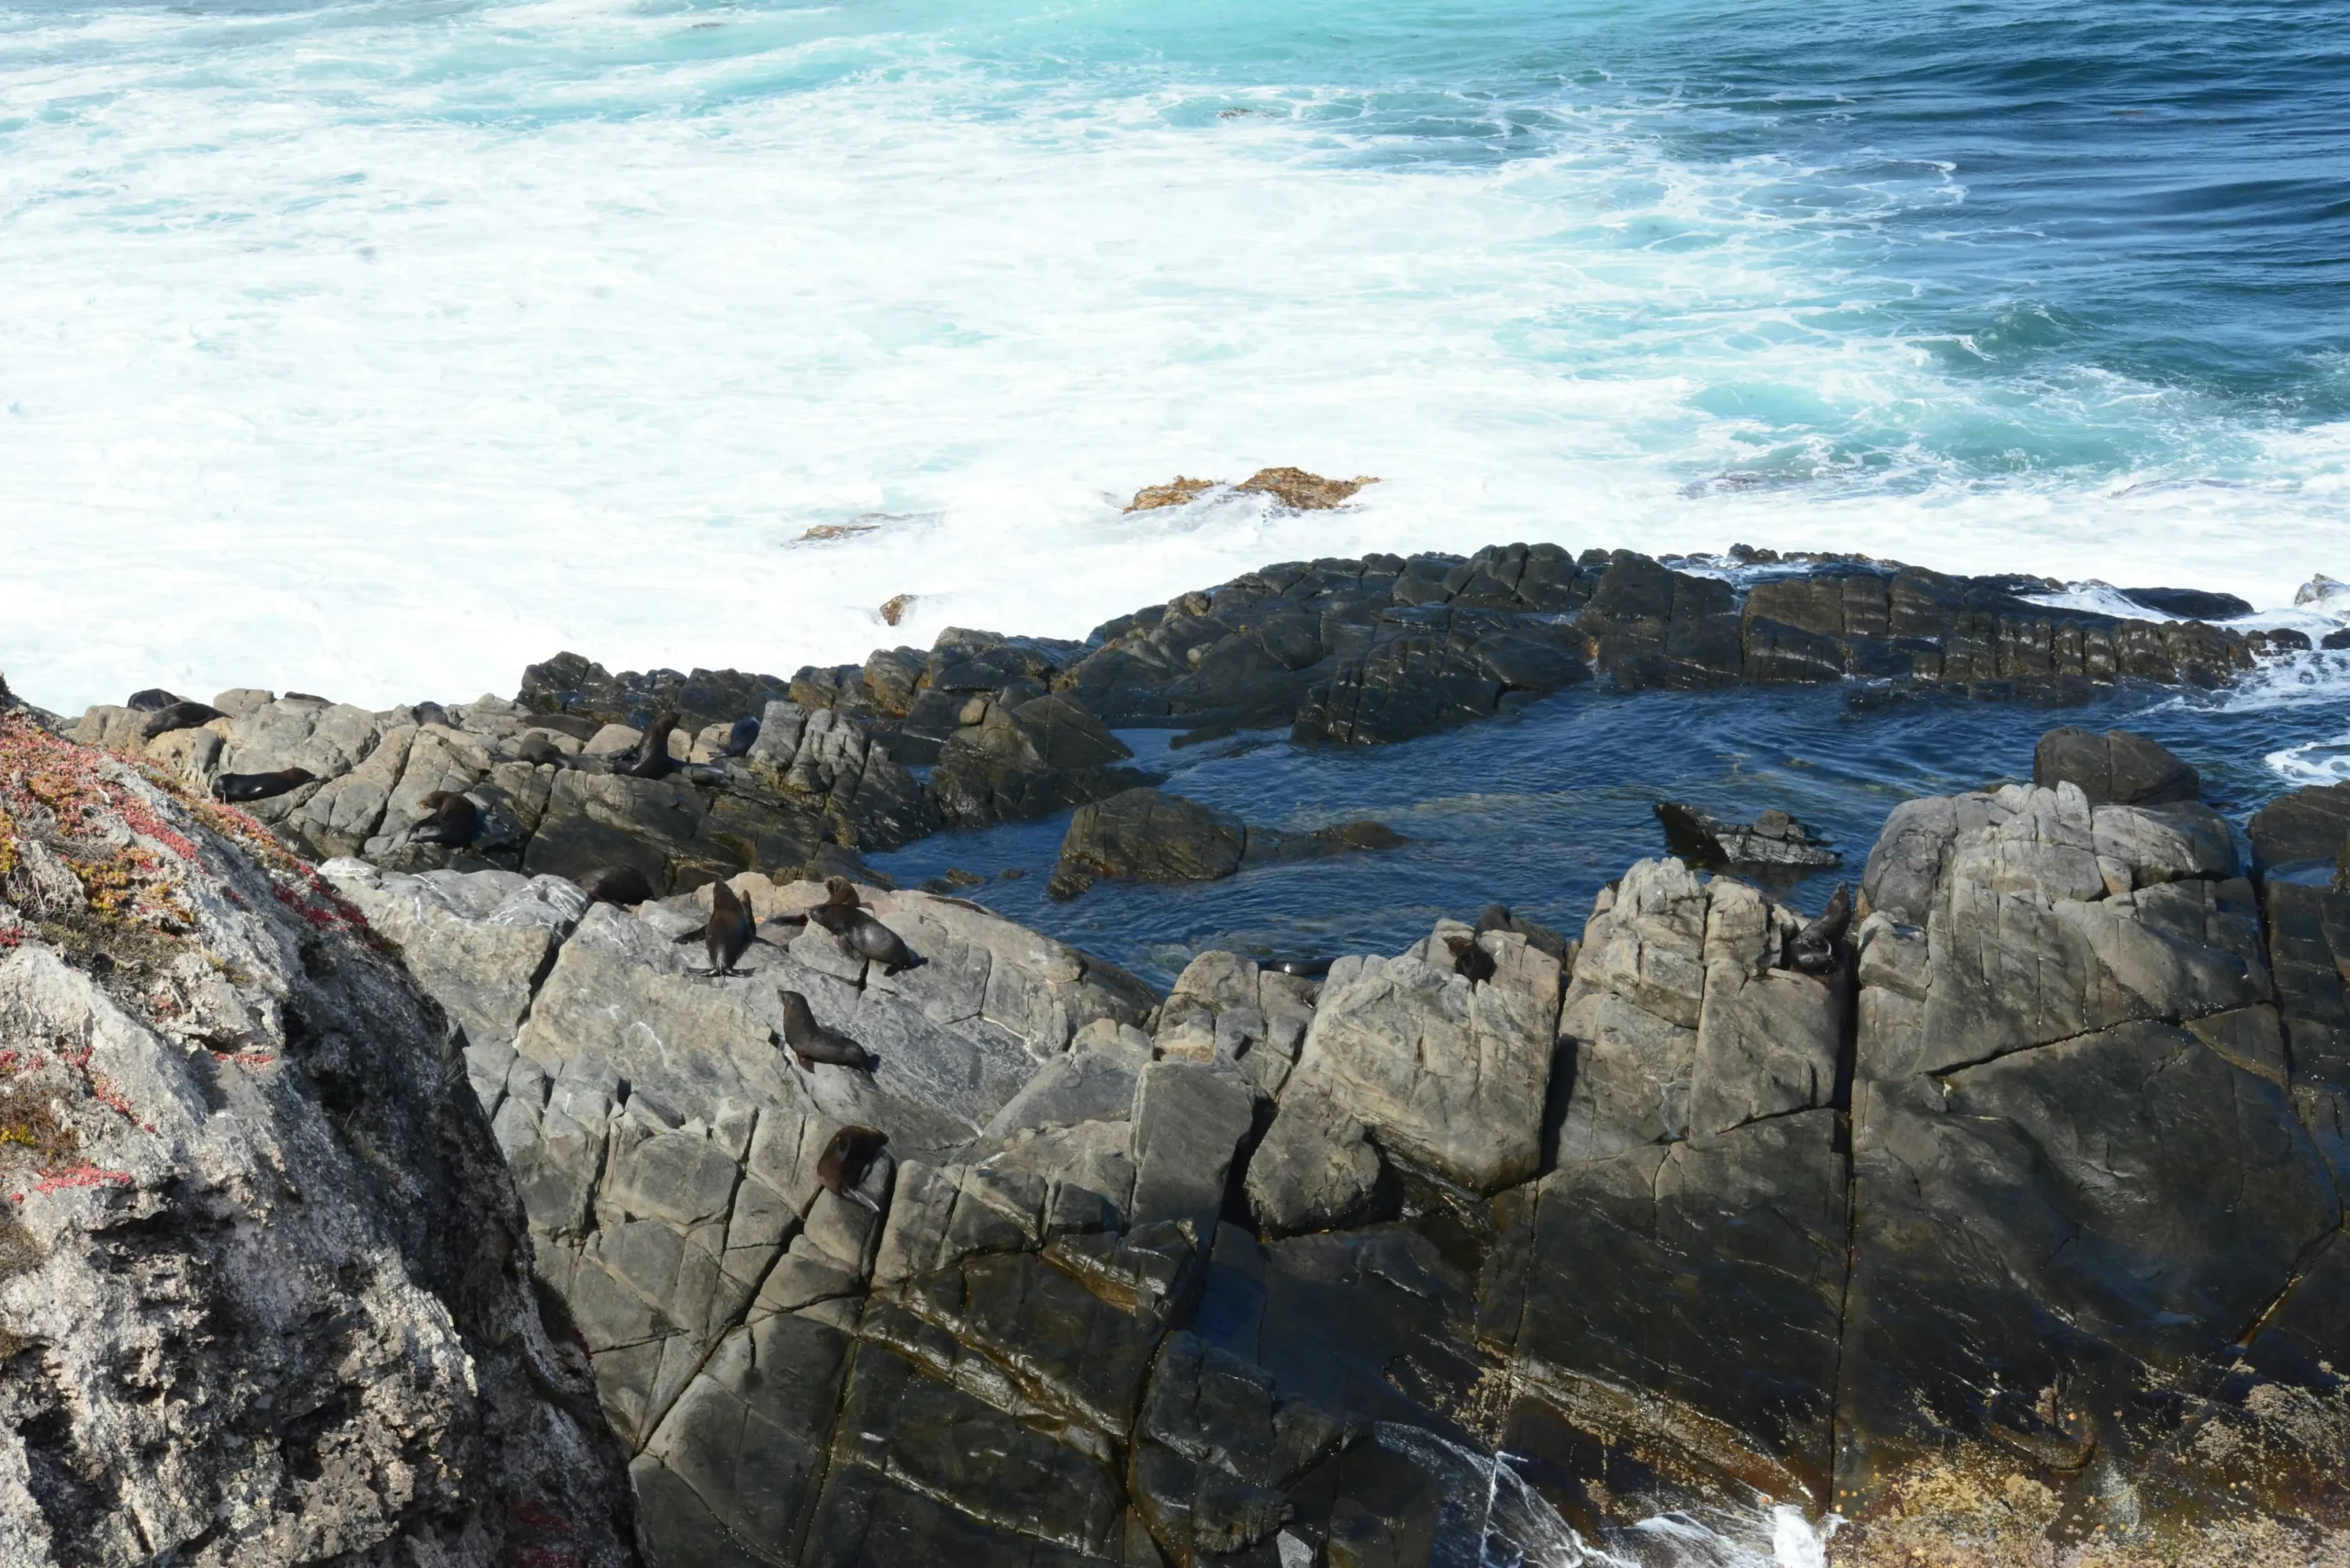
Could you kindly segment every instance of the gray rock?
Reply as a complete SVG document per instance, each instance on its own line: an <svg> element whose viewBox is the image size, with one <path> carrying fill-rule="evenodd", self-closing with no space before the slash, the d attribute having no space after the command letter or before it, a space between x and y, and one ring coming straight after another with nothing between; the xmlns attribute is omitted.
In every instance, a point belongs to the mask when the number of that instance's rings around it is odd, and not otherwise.
<svg viewBox="0 0 2350 1568"><path fill-rule="evenodd" d="M1300 1085L1284 1095L1270 1127L1250 1159L1245 1186L1250 1208L1265 1233L1278 1236L1356 1224L1369 1214L1377 1193L1382 1167L1362 1125L1314 1087Z"/></svg>
<svg viewBox="0 0 2350 1568"><path fill-rule="evenodd" d="M1248 1088L1236 1077L1207 1063L1167 1058L1142 1070L1134 1103L1133 1158L1136 1173L1132 1213L1136 1223L1191 1219L1203 1235L1211 1232L1226 1198L1231 1168L1239 1146L1251 1130L1255 1103Z"/></svg>
<svg viewBox="0 0 2350 1568"><path fill-rule="evenodd" d="M0 1554L13 1565L174 1562L221 1568L366 1560L489 1565L533 1554L618 1567L637 1561L620 1484L624 1459L592 1414L584 1361L543 1327L526 1273L532 1252L520 1209L464 1078L480 1061L458 1058L409 980L297 871L265 869L126 767L64 749L52 760L202 847L202 860L173 858L162 871L187 918L169 962L120 996L29 936L0 960L0 1013L12 1041L79 1040L87 1058L11 1058L8 1088L50 1106L50 1144L10 1142L0 1164L0 1326L16 1368L0 1394ZM152 960L156 934L102 924L61 906L52 920L84 924L77 961L106 952L120 972ZM79 824L97 835L77 852L101 857L129 831L117 813Z"/></svg>
<svg viewBox="0 0 2350 1568"><path fill-rule="evenodd" d="M1478 985L1422 956L1448 929L1442 926L1427 945L1396 958L1347 957L1334 964L1313 1015L1291 1083L1313 1086L1371 1129L1389 1154L1401 1153L1464 1185L1488 1193L1532 1175L1540 1156L1540 1126L1558 1029L1561 978L1558 963L1513 933L1489 933L1476 939L1498 967L1494 980Z"/></svg>

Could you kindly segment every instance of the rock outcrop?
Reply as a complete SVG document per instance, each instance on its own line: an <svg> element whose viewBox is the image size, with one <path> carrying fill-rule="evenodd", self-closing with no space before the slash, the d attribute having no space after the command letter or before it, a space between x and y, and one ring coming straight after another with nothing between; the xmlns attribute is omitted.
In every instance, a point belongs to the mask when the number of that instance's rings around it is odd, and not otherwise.
<svg viewBox="0 0 2350 1568"><path fill-rule="evenodd" d="M1229 877L1248 867L1399 847L1405 840L1382 823L1364 820L1299 833L1247 824L1232 813L1151 788L1137 788L1079 808L1064 837L1051 889L1056 897L1075 897L1100 878L1166 882L1211 880Z"/></svg>
<svg viewBox="0 0 2350 1568"><path fill-rule="evenodd" d="M114 758L61 741L14 711L0 718L0 1560L26 1566L173 1562L229 1568L335 1562L633 1564L637 1560L621 1453L599 1418L585 1356L542 1321L523 1210L460 1071L451 1028L354 912L249 817L183 797ZM319 707L287 746L358 749L364 722Z"/></svg>

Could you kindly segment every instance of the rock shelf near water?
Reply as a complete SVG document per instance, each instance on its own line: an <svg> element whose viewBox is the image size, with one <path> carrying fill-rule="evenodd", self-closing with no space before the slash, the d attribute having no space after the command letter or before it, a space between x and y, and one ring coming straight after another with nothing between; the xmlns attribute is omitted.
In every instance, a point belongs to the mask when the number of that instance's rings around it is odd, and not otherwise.
<svg viewBox="0 0 2350 1568"><path fill-rule="evenodd" d="M1157 783L1112 728L1173 727L1202 736L1280 725L1302 744L1368 746L1510 714L1539 699L1598 680L1626 690L1847 683L1874 701L1943 693L2065 702L2126 680L2210 688L2236 678L2269 655L2308 646L2302 633L2127 619L2037 605L2022 596L2061 585L2020 577L1962 577L1854 558L1738 563L1771 574L1740 588L1717 571L1681 570L1637 554L1509 544L1468 555L1375 556L1275 566L1108 622L1081 643L950 628L929 649L879 648L861 666L803 668L789 679L730 671L613 673L573 653L528 668L517 697L369 711L320 698L241 689L214 698L218 716L149 737L155 712L129 706L92 708L73 731L84 743L157 761L201 790L225 776L304 771L310 779L251 807L297 851L320 859L351 854L414 869L470 865L576 877L601 865L627 864L669 892L747 871L865 874L860 854L892 849L937 831L1043 816ZM445 791L465 795L484 823L470 845L435 845L416 837L428 801ZM632 777L613 761L666 711L678 715L666 777ZM759 725L745 755L723 755L735 725ZM2210 607L2148 588L2141 600Z"/></svg>
<svg viewBox="0 0 2350 1568"><path fill-rule="evenodd" d="M1639 862L1602 896L1564 958L1499 917L1301 978L1206 952L1163 998L1119 969L949 897L856 889L919 962L885 972L804 919L823 886L737 871L730 887L768 934L725 980L699 972L708 887L623 910L551 873L293 861L257 825L10 717L6 1092L55 1112L1 1149L17 1199L0 1301L14 1456L0 1525L26 1562L319 1562L399 1540L485 1565L516 1542L607 1562L911 1565L1420 1564L1465 1548L1448 1454L1512 1453L1563 1529L1627 1553L1657 1513L1758 1521L1775 1504L1846 1516L1833 1561L1891 1563L1959 1544L2007 1562L2088 1536L2162 1563L2275 1561L2339 1550L2350 1512L2342 1188L2350 1179L2350 896L2308 881L2249 879L2216 812L2113 780L2179 777L2134 736L2056 740L2052 765L2140 800L2095 799L2072 778L1903 804L1868 858L1858 923L1825 975L1791 967L1805 913L1668 857ZM869 1053L870 1070L797 1063L778 1045L787 991ZM143 1365L206 1417L160 1424L95 1369ZM826 1154L852 1126L887 1136L878 1156L845 1172ZM302 1290L355 1305L287 1333ZM37 1036L88 1042L39 1063L21 1054ZM266 1327L185 1338L179 1320Z"/></svg>

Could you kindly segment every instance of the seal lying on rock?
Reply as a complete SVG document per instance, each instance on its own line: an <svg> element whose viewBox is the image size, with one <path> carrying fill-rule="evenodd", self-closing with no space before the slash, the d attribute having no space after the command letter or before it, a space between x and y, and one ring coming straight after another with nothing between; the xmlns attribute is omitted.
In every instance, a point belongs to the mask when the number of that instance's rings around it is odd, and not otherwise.
<svg viewBox="0 0 2350 1568"><path fill-rule="evenodd" d="M426 795L419 803L429 813L410 834L410 842L438 844L455 848L472 845L480 833L482 822L479 807L464 793L443 790Z"/></svg>
<svg viewBox="0 0 2350 1568"><path fill-rule="evenodd" d="M144 725L141 732L142 739L150 741L173 731L195 728L225 716L219 710L204 703L180 700L160 710Z"/></svg>
<svg viewBox="0 0 2350 1568"><path fill-rule="evenodd" d="M912 967L918 961L896 933L862 907L853 884L846 878L836 875L826 879L827 901L809 910L806 919L832 933L844 956L881 962L886 975Z"/></svg>
<svg viewBox="0 0 2350 1568"><path fill-rule="evenodd" d="M604 867L589 871L577 879L577 884L592 902L632 907L652 900L657 896L644 874L635 867Z"/></svg>
<svg viewBox="0 0 2350 1568"><path fill-rule="evenodd" d="M516 755L519 761L536 767L548 765L561 766L564 759L561 750L545 733L535 730L523 736L518 746Z"/></svg>
<svg viewBox="0 0 2350 1568"><path fill-rule="evenodd" d="M735 965L756 938L752 913L726 882L722 881L711 884L712 908L703 934L713 979L737 974Z"/></svg>
<svg viewBox="0 0 2350 1568"><path fill-rule="evenodd" d="M821 1062L860 1070L870 1069L872 1055L856 1042L817 1023L804 996L796 991L783 991L778 997L783 1014L785 1042L802 1065L811 1068Z"/></svg>
<svg viewBox="0 0 2350 1568"><path fill-rule="evenodd" d="M159 712L185 700L174 694L163 689L144 689L132 694L124 705L136 711Z"/></svg>
<svg viewBox="0 0 2350 1568"><path fill-rule="evenodd" d="M869 1169L875 1155L889 1141L885 1132L869 1126L855 1126L842 1127L828 1142L816 1166L819 1183L833 1195L862 1204L878 1214L879 1205L861 1190L859 1184Z"/></svg>
<svg viewBox="0 0 2350 1568"><path fill-rule="evenodd" d="M1808 975L1826 975L1835 965L1838 947L1851 922L1852 901L1849 884L1840 882L1821 915L1803 927L1788 943L1788 966Z"/></svg>
<svg viewBox="0 0 2350 1568"><path fill-rule="evenodd" d="M241 803L277 797L313 780L314 775L303 768L292 767L276 771L244 774L228 773L217 777L212 783L212 793L215 799L227 803Z"/></svg>

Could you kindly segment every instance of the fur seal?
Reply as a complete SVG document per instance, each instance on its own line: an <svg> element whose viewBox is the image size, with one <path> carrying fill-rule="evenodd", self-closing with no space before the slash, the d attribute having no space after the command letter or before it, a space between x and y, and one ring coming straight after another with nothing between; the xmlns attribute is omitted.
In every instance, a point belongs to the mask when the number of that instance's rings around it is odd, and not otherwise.
<svg viewBox="0 0 2350 1568"><path fill-rule="evenodd" d="M587 873L577 879L577 884L592 902L632 907L652 900L657 896L644 874L635 867L601 867Z"/></svg>
<svg viewBox="0 0 2350 1568"><path fill-rule="evenodd" d="M917 960L896 932L860 908L846 930L835 932L835 942L845 956L880 962L887 976L913 966Z"/></svg>
<svg viewBox="0 0 2350 1568"><path fill-rule="evenodd" d="M720 755L724 757L744 757L757 739L762 730L762 722L759 718L745 716L734 722Z"/></svg>
<svg viewBox="0 0 2350 1568"><path fill-rule="evenodd" d="M669 737L679 722L679 716L675 711L665 711L656 716L651 726L642 736L634 752L619 770L627 776L643 778L660 778L670 773L677 766L668 750Z"/></svg>
<svg viewBox="0 0 2350 1568"><path fill-rule="evenodd" d="M294 767L275 771L246 774L229 773L217 776L212 784L212 793L215 799L226 803L241 803L273 798L288 792L312 780L315 777L305 768Z"/></svg>
<svg viewBox="0 0 2350 1568"><path fill-rule="evenodd" d="M1473 936L1455 933L1447 935L1445 942L1452 954L1454 972L1470 980L1472 985L1492 980L1496 970L1495 960L1478 943Z"/></svg>
<svg viewBox="0 0 2350 1568"><path fill-rule="evenodd" d="M142 740L151 741L166 733L199 727L212 721L225 716L220 711L207 704L179 700L154 712L142 728Z"/></svg>
<svg viewBox="0 0 2350 1568"><path fill-rule="evenodd" d="M704 928L704 939L713 978L736 974L735 965L755 941L755 924L750 911L726 882L711 883L711 912Z"/></svg>
<svg viewBox="0 0 2350 1568"><path fill-rule="evenodd" d="M1270 960L1263 965L1263 969L1298 978L1319 979L1327 975L1334 960L1325 958L1291 958Z"/></svg>
<svg viewBox="0 0 2350 1568"><path fill-rule="evenodd" d="M845 935L863 914L859 900L853 884L845 877L832 876L825 879L827 894L825 901L809 910L807 919L837 936Z"/></svg>
<svg viewBox="0 0 2350 1568"><path fill-rule="evenodd" d="M133 711L151 713L161 711L185 700L163 689L144 689L130 695L125 706Z"/></svg>
<svg viewBox="0 0 2350 1568"><path fill-rule="evenodd" d="M439 844L453 848L471 846L478 835L482 823L479 807L462 792L436 791L427 795L419 803L429 813L408 834L411 843Z"/></svg>
<svg viewBox="0 0 2350 1568"><path fill-rule="evenodd" d="M518 760L534 767L547 765L561 766L564 755L546 733L534 729L523 736L517 748Z"/></svg>
<svg viewBox="0 0 2350 1568"><path fill-rule="evenodd" d="M778 996L784 1018L784 1039L794 1056L810 1068L823 1062L861 1070L870 1069L872 1056L860 1045L841 1033L825 1028L816 1021L803 995L796 991L783 990Z"/></svg>
<svg viewBox="0 0 2350 1568"><path fill-rule="evenodd" d="M817 1164L819 1184L835 1196L860 1203L878 1213L878 1205L859 1188L878 1150L889 1141L882 1130L859 1125L842 1127L828 1142Z"/></svg>
<svg viewBox="0 0 2350 1568"><path fill-rule="evenodd" d="M452 727L450 717L442 705L433 701L426 701L415 705L411 711L416 723L420 725L438 725L443 727Z"/></svg>
<svg viewBox="0 0 2350 1568"><path fill-rule="evenodd" d="M1840 883L1820 915L1803 927L1788 945L1788 966L1807 975L1826 975L1835 965L1839 946L1850 924L1852 909L1849 883Z"/></svg>

